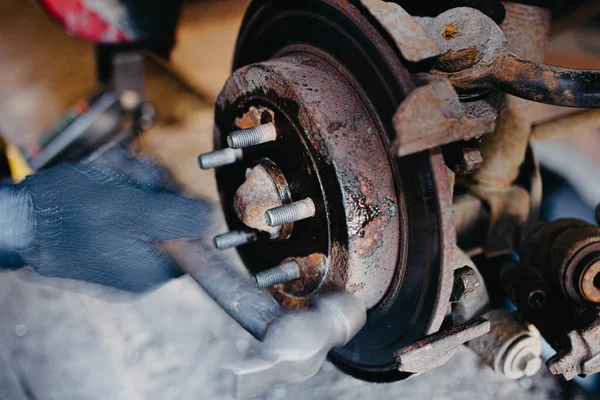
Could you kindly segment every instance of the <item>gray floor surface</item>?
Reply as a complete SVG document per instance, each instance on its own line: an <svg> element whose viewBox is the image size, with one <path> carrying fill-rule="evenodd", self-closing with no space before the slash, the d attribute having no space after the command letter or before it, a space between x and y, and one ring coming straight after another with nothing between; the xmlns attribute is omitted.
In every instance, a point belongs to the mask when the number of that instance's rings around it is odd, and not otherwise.
<svg viewBox="0 0 600 400"><path fill-rule="evenodd" d="M135 297L99 287L72 282L44 279L26 270L15 273L0 273L0 399L21 400L146 400L229 399L232 388L221 377L221 367L243 356L249 347L259 344L226 316L191 279L183 277L144 297ZM531 380L513 382L497 377L465 348L449 363L438 369L400 383L384 384L365 383L343 374L328 362L319 374L306 382L275 387L263 399L503 399L533 399L566 398L558 382L545 371Z"/></svg>

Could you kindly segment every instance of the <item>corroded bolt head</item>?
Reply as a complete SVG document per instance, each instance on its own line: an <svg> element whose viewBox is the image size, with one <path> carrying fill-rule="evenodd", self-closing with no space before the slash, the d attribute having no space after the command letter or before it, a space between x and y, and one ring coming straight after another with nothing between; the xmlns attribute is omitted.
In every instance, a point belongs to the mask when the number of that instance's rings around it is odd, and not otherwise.
<svg viewBox="0 0 600 400"><path fill-rule="evenodd" d="M453 167L453 172L460 176L471 175L479 169L483 163L483 159L480 151L476 148L472 147L462 146L460 156L460 160L458 164Z"/></svg>
<svg viewBox="0 0 600 400"><path fill-rule="evenodd" d="M451 299L451 303L459 303L466 300L472 296L476 290L481 284L477 272L468 266L466 266L454 271L454 284Z"/></svg>

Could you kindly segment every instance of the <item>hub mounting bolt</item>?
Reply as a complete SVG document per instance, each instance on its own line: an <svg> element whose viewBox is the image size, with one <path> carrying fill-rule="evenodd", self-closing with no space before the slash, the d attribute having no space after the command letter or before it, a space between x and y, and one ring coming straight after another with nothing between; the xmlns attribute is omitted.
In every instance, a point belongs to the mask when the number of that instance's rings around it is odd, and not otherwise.
<svg viewBox="0 0 600 400"><path fill-rule="evenodd" d="M279 226L314 217L316 213L315 205L312 199L307 198L305 199L268 210L265 214L265 221L267 225L272 227Z"/></svg>
<svg viewBox="0 0 600 400"><path fill-rule="evenodd" d="M275 125L270 122L269 123L246 129L231 132L227 138L227 142L230 147L234 149L240 149L275 141L277 138L277 131Z"/></svg>
<svg viewBox="0 0 600 400"><path fill-rule="evenodd" d="M261 288L268 288L283 283L299 279L301 276L301 271L297 261L290 261L279 266L257 273L254 278L255 278L257 286Z"/></svg>
<svg viewBox="0 0 600 400"><path fill-rule="evenodd" d="M216 248L220 250L224 250L232 248L241 246L248 243L253 242L257 240L258 236L256 232L233 231L214 237L214 244Z"/></svg>
<svg viewBox="0 0 600 400"><path fill-rule="evenodd" d="M200 168L204 170L230 165L235 163L243 158L243 154L242 150L236 149L227 148L225 149L219 150L208 153L203 154L199 156L198 161Z"/></svg>

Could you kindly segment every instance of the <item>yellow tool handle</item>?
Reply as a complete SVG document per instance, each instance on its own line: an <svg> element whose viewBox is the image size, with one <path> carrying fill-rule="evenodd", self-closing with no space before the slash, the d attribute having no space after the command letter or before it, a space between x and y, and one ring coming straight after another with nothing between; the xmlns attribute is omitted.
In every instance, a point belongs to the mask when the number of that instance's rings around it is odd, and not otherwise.
<svg viewBox="0 0 600 400"><path fill-rule="evenodd" d="M33 171L26 161L23 155L17 146L11 143L6 143L6 154L9 165L11 172L12 179L16 183L22 182L27 176L32 174L36 171Z"/></svg>

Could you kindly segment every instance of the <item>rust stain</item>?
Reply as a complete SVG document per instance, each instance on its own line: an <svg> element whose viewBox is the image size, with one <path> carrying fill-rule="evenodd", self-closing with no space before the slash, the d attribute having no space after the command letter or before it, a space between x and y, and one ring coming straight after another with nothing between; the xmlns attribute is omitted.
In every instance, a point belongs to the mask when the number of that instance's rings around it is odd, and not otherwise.
<svg viewBox="0 0 600 400"><path fill-rule="evenodd" d="M469 48L456 51L448 51L440 57L436 65L436 69L446 72L458 72L475 65L478 60L479 52L478 54L477 46L473 46Z"/></svg>
<svg viewBox="0 0 600 400"><path fill-rule="evenodd" d="M327 257L321 253L314 253L304 257L294 257L284 260L284 262L291 261L296 261L300 267L302 277L298 280L278 285L270 291L276 294L275 297L286 309L293 310L303 309L307 306L312 295L320 289L326 279L327 269Z"/></svg>
<svg viewBox="0 0 600 400"><path fill-rule="evenodd" d="M274 123L275 119L273 111L263 106L251 106L245 114L241 117L235 119L235 125L240 129L246 129L254 127L265 123L272 122Z"/></svg>
<svg viewBox="0 0 600 400"><path fill-rule="evenodd" d="M279 288L275 287L268 290L275 299L285 310L290 311L300 311L308 309L309 303L310 303L309 298L305 297L300 298L291 296L285 293Z"/></svg>
<svg viewBox="0 0 600 400"><path fill-rule="evenodd" d="M447 40L450 40L461 35L460 31L457 25L452 23L447 25L445 31L442 33L442 37Z"/></svg>
<svg viewBox="0 0 600 400"><path fill-rule="evenodd" d="M600 260L589 266L583 275L581 284L582 292L586 299L594 303L600 303Z"/></svg>
<svg viewBox="0 0 600 400"><path fill-rule="evenodd" d="M350 237L358 237L362 239L359 246L359 255L367 257L373 254L375 250L382 245L383 235L384 228L389 224L392 218L396 216L397 210L394 200L389 197L379 199L378 193L374 191L373 183L363 174L359 174L357 178L353 181L345 189L348 194L347 206L350 217L348 221L348 230Z"/></svg>
<svg viewBox="0 0 600 400"><path fill-rule="evenodd" d="M281 206L284 203L279 192L276 184L266 169L261 165L259 165L248 171L246 180L236 192L233 203L234 209L239 219L247 226L260 231L269 233L272 238L276 238L280 236L282 232L282 227L270 227L265 223L264 215L267 210Z"/></svg>

